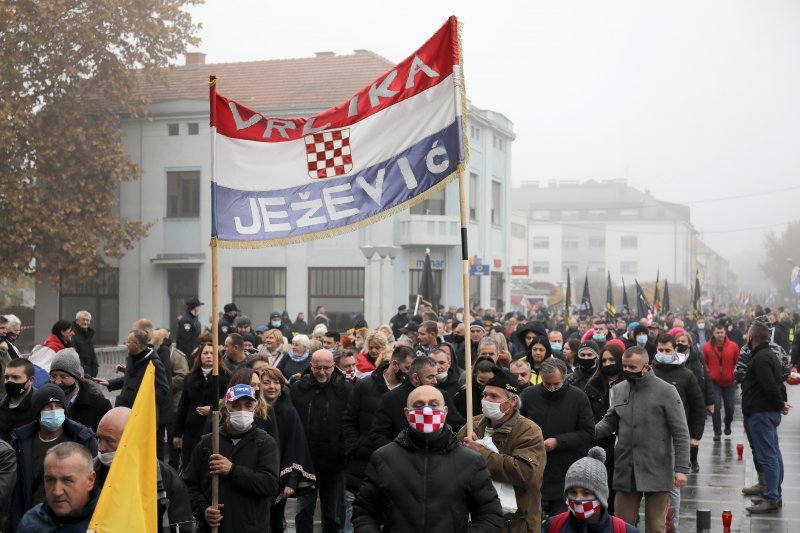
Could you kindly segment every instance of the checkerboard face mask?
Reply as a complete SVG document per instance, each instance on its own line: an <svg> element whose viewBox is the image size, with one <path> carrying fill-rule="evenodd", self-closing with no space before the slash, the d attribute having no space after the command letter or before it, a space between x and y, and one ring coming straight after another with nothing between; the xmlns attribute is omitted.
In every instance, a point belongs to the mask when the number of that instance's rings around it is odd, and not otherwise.
<svg viewBox="0 0 800 533"><path fill-rule="evenodd" d="M408 409L407 418L412 429L420 433L429 434L439 431L445 425L446 414L445 410L429 406L422 406L416 408Z"/></svg>
<svg viewBox="0 0 800 533"><path fill-rule="evenodd" d="M586 520L593 516L600 508L600 502L598 499L588 500L578 500L567 498L566 503L570 512L579 520Z"/></svg>

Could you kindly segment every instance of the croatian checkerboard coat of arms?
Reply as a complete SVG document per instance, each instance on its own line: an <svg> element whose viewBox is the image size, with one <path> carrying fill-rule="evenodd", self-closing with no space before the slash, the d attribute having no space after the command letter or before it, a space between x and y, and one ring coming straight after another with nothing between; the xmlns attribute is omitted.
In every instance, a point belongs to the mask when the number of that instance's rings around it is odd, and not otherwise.
<svg viewBox="0 0 800 533"><path fill-rule="evenodd" d="M304 136L307 158L308 174L313 180L328 178L347 174L353 167L353 162L350 143L350 134L349 127L337 130L332 130L311 134Z"/></svg>

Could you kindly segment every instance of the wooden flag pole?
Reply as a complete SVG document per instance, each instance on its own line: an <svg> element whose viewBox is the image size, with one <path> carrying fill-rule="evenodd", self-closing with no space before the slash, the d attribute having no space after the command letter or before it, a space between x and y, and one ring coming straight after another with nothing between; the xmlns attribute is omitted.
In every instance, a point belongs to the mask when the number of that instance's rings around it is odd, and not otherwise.
<svg viewBox="0 0 800 533"><path fill-rule="evenodd" d="M464 172L459 170L458 176L460 203L461 240L463 273L463 286L464 308L463 319L465 327L465 337L464 341L465 355L466 387L466 405L467 415L466 419L467 435L471 436L473 432L472 362L470 329L469 274L469 260L467 234L467 196Z"/></svg>
<svg viewBox="0 0 800 533"><path fill-rule="evenodd" d="M219 359L218 300L218 250L216 237L212 236L211 242L212 274L212 326L213 362L211 388L215 393L219 390L218 384L219 376ZM216 125L215 116L216 84L217 80L215 75L211 75L209 80L210 100L210 114L211 122L210 126L211 148L211 177L212 183L216 178L216 159L215 155L216 143ZM220 417L219 401L214 400L212 404L211 418L212 430L212 454L219 454L219 421ZM211 507L217 509L219 502L219 477L215 473L211 478ZM217 533L219 528L213 527L212 532Z"/></svg>

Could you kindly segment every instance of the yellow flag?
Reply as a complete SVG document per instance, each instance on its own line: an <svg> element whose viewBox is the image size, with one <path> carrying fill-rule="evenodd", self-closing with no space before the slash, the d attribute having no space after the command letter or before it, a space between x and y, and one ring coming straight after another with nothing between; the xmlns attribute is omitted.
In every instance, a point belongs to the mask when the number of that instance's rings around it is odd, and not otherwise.
<svg viewBox="0 0 800 533"><path fill-rule="evenodd" d="M94 513L90 522L89 531L100 533L148 533L158 531L157 498L156 404L155 399L155 367L151 361L147 367L128 420Z"/></svg>

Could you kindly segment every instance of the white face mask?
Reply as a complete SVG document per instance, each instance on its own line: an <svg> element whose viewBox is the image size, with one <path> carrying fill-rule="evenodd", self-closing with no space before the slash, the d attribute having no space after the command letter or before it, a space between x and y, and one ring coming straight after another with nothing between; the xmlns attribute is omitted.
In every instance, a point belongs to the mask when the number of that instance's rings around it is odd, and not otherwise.
<svg viewBox="0 0 800 533"><path fill-rule="evenodd" d="M104 466L109 467L111 465L115 455L115 452L102 452L104 453L99 453L98 458L99 460Z"/></svg>
<svg viewBox="0 0 800 533"><path fill-rule="evenodd" d="M436 373L436 378L437 382L441 383L445 381L447 379L448 375L448 373L446 372Z"/></svg>
<svg viewBox="0 0 800 533"><path fill-rule="evenodd" d="M502 411L500 407L501 403L495 403L484 399L481 401L482 411L485 416L489 419L495 421L500 419L504 417L507 412Z"/></svg>
<svg viewBox="0 0 800 533"><path fill-rule="evenodd" d="M253 423L254 413L250 411L234 411L229 413L229 418L231 425L236 432L243 432L249 429Z"/></svg>

